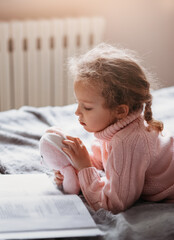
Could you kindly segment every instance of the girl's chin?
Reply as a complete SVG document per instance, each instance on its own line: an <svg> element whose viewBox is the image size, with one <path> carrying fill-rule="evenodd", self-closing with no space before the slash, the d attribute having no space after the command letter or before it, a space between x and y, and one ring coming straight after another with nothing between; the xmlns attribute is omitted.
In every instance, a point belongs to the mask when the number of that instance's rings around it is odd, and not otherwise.
<svg viewBox="0 0 174 240"><path fill-rule="evenodd" d="M83 126L83 127L87 132L91 133L95 133L97 131L95 129L91 129L86 126Z"/></svg>
<svg viewBox="0 0 174 240"><path fill-rule="evenodd" d="M88 132L95 132L93 130L89 128L85 125L82 127Z"/></svg>

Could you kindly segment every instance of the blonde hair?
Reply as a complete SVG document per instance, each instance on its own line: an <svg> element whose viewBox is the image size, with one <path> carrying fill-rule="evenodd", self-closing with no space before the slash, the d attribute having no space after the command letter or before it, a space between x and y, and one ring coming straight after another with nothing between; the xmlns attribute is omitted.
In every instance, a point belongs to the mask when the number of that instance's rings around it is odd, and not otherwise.
<svg viewBox="0 0 174 240"><path fill-rule="evenodd" d="M129 114L137 111L144 107L144 118L148 125L148 130L153 129L159 131L159 132L163 130L163 123L159 121L153 119L151 106L152 104L152 96L150 92L150 84L146 76L147 75L146 71L140 64L139 60L135 56L135 55L132 51L124 49L119 49L107 44L103 43L97 46L85 54L79 57L72 58L69 63L71 72L74 76L76 80L84 81L94 87L98 86L101 90L101 94L105 100L105 107L112 109L121 104L126 104L129 108Z"/></svg>

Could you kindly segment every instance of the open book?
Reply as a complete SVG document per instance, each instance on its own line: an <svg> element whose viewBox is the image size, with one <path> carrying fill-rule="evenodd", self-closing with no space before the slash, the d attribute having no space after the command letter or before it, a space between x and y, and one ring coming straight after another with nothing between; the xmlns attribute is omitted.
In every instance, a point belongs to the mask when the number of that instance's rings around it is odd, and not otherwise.
<svg viewBox="0 0 174 240"><path fill-rule="evenodd" d="M65 195L59 190L57 188L46 174L17 174L15 175L0 175L0 239L26 239L49 238L87 236L95 236L103 234L97 227L95 223L80 197L76 195Z"/></svg>

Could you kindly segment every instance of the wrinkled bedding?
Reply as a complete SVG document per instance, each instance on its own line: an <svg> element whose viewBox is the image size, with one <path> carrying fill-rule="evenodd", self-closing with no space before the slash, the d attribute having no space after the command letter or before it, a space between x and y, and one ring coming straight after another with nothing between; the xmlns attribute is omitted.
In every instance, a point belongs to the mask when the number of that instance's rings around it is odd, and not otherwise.
<svg viewBox="0 0 174 240"><path fill-rule="evenodd" d="M76 104L66 106L60 107L52 107L50 106L37 108L28 106L24 106L17 110L13 109L5 112L0 112L0 174L27 173L38 173L42 172L51 174L49 170L45 168L40 162L40 157L38 149L39 140L46 129L50 126L57 125L70 135L80 137L90 151L90 143L93 138L93 135L88 133L80 126L74 113L76 106ZM165 240L174 239L174 204L144 202L139 200L134 206L122 213L115 215L108 211L101 209L95 212L89 207L88 208L99 228L105 232L104 236L97 237L97 239L106 240L112 239L125 240L138 239L136 240L147 239L158 239ZM163 121L165 125L165 130L174 136L174 87L169 87L152 92L153 96L153 106L154 118L156 118Z"/></svg>

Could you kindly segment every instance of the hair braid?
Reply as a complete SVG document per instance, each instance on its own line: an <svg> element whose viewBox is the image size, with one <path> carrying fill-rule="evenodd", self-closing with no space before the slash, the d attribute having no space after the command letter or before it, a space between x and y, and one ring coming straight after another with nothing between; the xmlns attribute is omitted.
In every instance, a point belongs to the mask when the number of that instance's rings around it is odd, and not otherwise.
<svg viewBox="0 0 174 240"><path fill-rule="evenodd" d="M152 121L152 112L151 108L152 102L152 96L151 99L146 102L144 113L144 117L147 123L150 123L148 122Z"/></svg>
<svg viewBox="0 0 174 240"><path fill-rule="evenodd" d="M152 108L151 110L152 102L152 96L153 95L149 94L149 100L144 104L146 104L145 107L144 114L144 118L146 121L148 125L148 128L146 128L150 131L151 129L158 130L156 131L161 132L163 129L163 123L160 121L156 121L158 120L153 119L152 114Z"/></svg>

